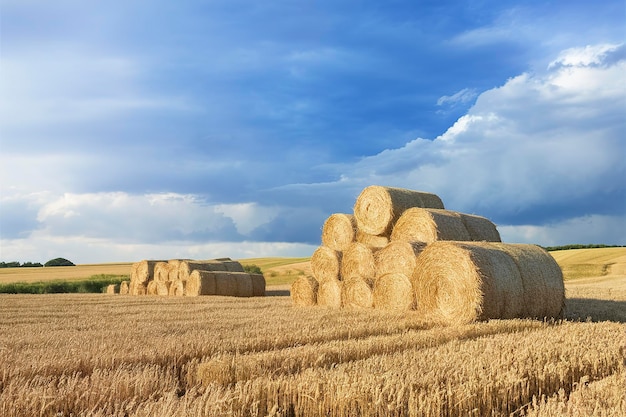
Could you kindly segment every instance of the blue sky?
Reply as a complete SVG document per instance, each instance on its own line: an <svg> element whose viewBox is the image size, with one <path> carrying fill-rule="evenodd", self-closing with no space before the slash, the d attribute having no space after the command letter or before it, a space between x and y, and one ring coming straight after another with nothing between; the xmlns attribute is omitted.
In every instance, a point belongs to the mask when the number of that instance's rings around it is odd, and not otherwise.
<svg viewBox="0 0 626 417"><path fill-rule="evenodd" d="M0 15L0 261L44 261L61 255L77 263L128 261L150 258L189 258L280 256L309 256L320 243L321 226L330 213L349 213L361 189L373 184L403 187L439 194L448 209L486 216L497 224L504 241L556 245L574 243L626 244L626 87L625 6L623 1L269 1L73 1L1 0Z"/></svg>

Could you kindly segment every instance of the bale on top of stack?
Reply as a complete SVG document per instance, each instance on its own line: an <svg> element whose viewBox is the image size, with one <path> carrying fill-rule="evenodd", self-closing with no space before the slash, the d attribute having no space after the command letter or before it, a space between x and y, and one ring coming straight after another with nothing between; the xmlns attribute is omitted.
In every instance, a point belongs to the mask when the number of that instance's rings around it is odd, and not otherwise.
<svg viewBox="0 0 626 417"><path fill-rule="evenodd" d="M551 256L543 249L535 245L501 243L500 235L495 224L485 217L446 210L440 198L434 194L390 187L370 186L361 192L354 207L354 214L334 214L324 223L322 245L314 252L311 262L313 277L302 277L291 287L294 305L323 305L335 307L369 307L399 310L414 309L448 323L465 323L482 319L525 317L541 318L560 317L563 311L564 289L561 270Z"/></svg>
<svg viewBox="0 0 626 417"><path fill-rule="evenodd" d="M134 264L131 268L131 277L127 293L131 295L172 295L181 296L218 295L242 297L264 296L266 283L262 274L247 274L240 263L229 258L221 258L202 261L186 259L175 259L168 261L149 261L145 260Z"/></svg>

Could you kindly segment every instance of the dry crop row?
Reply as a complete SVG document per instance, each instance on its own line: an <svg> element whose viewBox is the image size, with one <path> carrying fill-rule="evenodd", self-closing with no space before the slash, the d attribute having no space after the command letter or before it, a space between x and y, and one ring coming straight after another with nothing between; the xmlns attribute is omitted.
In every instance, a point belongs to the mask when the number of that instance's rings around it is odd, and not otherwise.
<svg viewBox="0 0 626 417"><path fill-rule="evenodd" d="M625 326L620 323L565 322L551 323L529 320L498 320L461 326L442 327L422 320L416 312L393 313L375 310L357 311L314 308L291 309L288 297L245 298L214 297L204 298L108 297L89 295L0 296L0 416L59 416L330 415L334 416L487 415L523 414L546 415L565 406L582 415L618 415L626 409L623 395ZM579 398L579 407L568 399Z"/></svg>

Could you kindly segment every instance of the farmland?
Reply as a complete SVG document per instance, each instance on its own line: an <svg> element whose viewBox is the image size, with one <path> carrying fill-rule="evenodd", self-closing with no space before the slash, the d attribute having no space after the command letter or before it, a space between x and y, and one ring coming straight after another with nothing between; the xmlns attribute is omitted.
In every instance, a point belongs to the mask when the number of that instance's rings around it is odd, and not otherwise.
<svg viewBox="0 0 626 417"><path fill-rule="evenodd" d="M584 264L601 264L592 277L577 273L566 280L566 321L544 322L533 320L496 320L459 326L444 326L425 320L414 312L393 313L378 310L334 309L318 307L294 308L284 286L268 286L268 298L196 297L140 297L75 294L55 295L0 295L0 416L211 416L234 415L432 416L449 415L618 416L626 412L624 357L626 338L626 277L619 267L624 250L610 255L587 251L554 256L565 271L585 269ZM288 262L274 259L261 266L264 271L278 271L274 279L306 272L306 258Z"/></svg>

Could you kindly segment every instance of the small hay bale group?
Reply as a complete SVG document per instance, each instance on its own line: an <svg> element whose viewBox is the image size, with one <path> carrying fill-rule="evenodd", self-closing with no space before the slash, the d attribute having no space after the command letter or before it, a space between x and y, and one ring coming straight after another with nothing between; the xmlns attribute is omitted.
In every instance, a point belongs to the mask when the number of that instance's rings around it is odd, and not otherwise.
<svg viewBox="0 0 626 417"><path fill-rule="evenodd" d="M120 284L119 293L128 295L197 296L213 295L239 297L252 297L265 296L266 281L263 275L256 273L247 273L240 263L229 258L220 258L202 261L175 259L167 261L161 260L143 260L132 265L131 270L130 281L124 281Z"/></svg>
<svg viewBox="0 0 626 417"><path fill-rule="evenodd" d="M555 260L543 249L536 245L502 243L496 225L485 217L446 210L441 199L434 194L400 188L369 186L362 191L355 202L353 214L335 213L328 217L322 228L321 244L312 255L311 266L313 276L301 277L291 286L291 297L296 306L324 306L338 308L374 308L392 310L415 310L428 317L452 324L499 318L562 318L565 296L562 272Z"/></svg>

